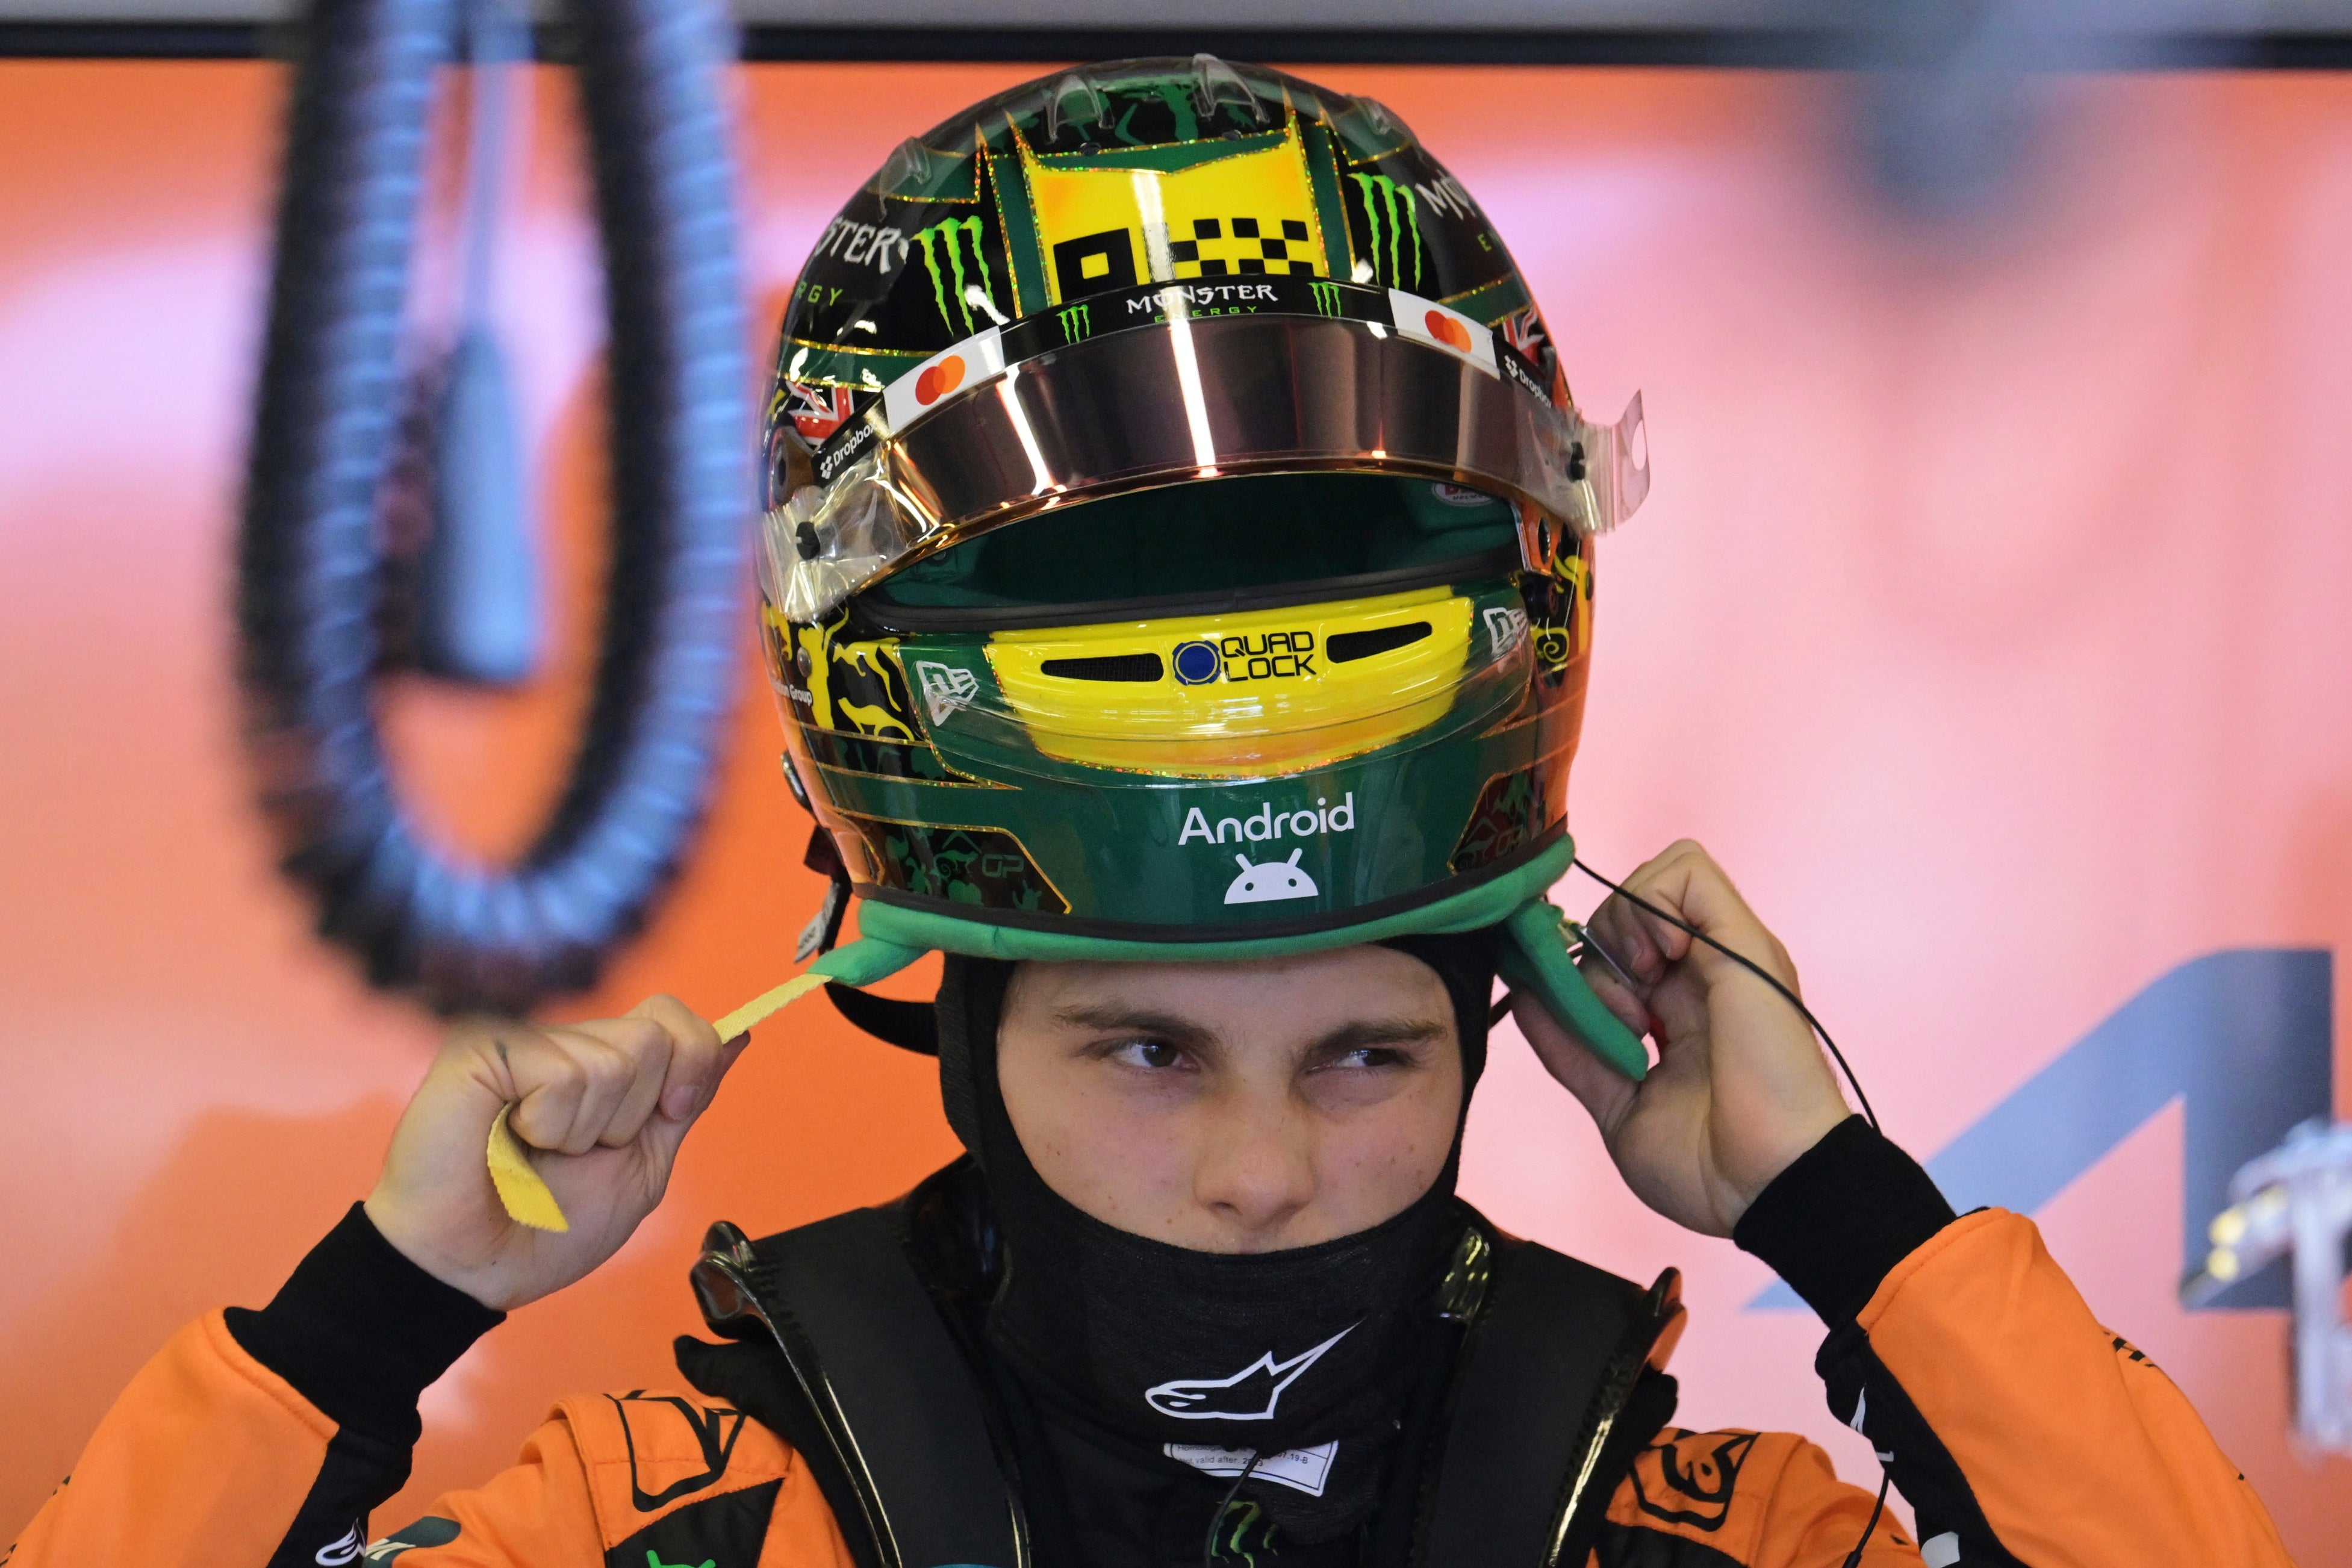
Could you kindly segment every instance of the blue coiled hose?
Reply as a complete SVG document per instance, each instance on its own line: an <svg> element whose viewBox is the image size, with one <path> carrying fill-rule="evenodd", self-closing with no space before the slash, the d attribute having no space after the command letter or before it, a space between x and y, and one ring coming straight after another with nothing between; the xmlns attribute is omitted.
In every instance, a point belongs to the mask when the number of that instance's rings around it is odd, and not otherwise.
<svg viewBox="0 0 2352 1568"><path fill-rule="evenodd" d="M321 0L308 20L291 106L267 333L238 552L241 672L264 808L283 845L283 868L317 896L320 933L360 956L373 984L415 994L436 1008L522 1011L550 994L587 986L671 879L700 821L729 725L741 626L745 517L751 501L743 316L723 78L731 42L722 13L705 0L575 0L582 88L602 235L609 312L613 544L595 692L563 795L534 844L511 868L474 868L436 850L401 805L372 704L382 579L376 516L404 404L401 341L436 73L460 36L458 0Z"/></svg>

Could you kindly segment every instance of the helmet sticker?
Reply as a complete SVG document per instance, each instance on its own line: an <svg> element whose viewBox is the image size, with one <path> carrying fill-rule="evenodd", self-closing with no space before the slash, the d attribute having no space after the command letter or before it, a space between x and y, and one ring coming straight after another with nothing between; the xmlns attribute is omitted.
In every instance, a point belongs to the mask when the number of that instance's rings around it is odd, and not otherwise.
<svg viewBox="0 0 2352 1568"><path fill-rule="evenodd" d="M1559 778L1564 789L1564 773L1537 764L1489 780L1482 790L1447 864L1457 874L1482 868L1502 859L1538 837L1546 821L1548 786L1552 777Z"/></svg>
<svg viewBox="0 0 2352 1568"><path fill-rule="evenodd" d="M1052 304L1146 280L1160 282L1265 275L1314 276L1326 272L1324 237L1304 144L1294 117L1268 135L1087 153L1038 155L1021 139L1022 171L1030 189Z"/></svg>
<svg viewBox="0 0 2352 1568"><path fill-rule="evenodd" d="M814 447L830 437L853 413L853 393L850 387L832 384L813 384L787 380L782 390L782 417L787 418L803 440Z"/></svg>
<svg viewBox="0 0 2352 1568"><path fill-rule="evenodd" d="M1311 878L1297 867L1304 847L1293 849L1288 860L1253 864L1244 854L1234 856L1241 869L1225 894L1223 901L1229 905L1316 897L1319 890Z"/></svg>
<svg viewBox="0 0 2352 1568"><path fill-rule="evenodd" d="M1395 328L1404 336L1444 350L1473 363L1490 375L1501 374L1496 350L1496 335L1491 329L1456 310L1393 287L1389 292Z"/></svg>
<svg viewBox="0 0 2352 1568"><path fill-rule="evenodd" d="M915 666L928 712L933 725L942 723L956 711L971 701L978 689L977 678L970 669L921 659Z"/></svg>
<svg viewBox="0 0 2352 1568"><path fill-rule="evenodd" d="M1328 797L1318 797L1314 808L1276 812L1271 801L1261 803L1255 812L1246 816L1230 816L1220 818L1213 831L1203 808L1194 805L1187 813L1177 839L1180 847L1197 839L1213 844L1269 841L1286 835L1298 837L1351 832L1355 826L1354 793L1348 791L1338 806L1330 805Z"/></svg>
<svg viewBox="0 0 2352 1568"><path fill-rule="evenodd" d="M998 329L992 326L917 364L890 383L884 395L885 417L893 432L902 431L947 398L986 382L1003 372L1005 362Z"/></svg>
<svg viewBox="0 0 2352 1568"><path fill-rule="evenodd" d="M1499 659L1515 650L1528 636L1529 624L1528 614L1523 608L1506 606L1490 606L1484 611L1484 619L1489 635L1493 657Z"/></svg>

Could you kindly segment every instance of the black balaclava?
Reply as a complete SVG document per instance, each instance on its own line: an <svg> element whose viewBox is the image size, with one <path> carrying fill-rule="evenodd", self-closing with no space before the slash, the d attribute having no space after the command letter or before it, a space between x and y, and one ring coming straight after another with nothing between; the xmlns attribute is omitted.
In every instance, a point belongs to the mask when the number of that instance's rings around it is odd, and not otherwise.
<svg viewBox="0 0 2352 1568"><path fill-rule="evenodd" d="M1194 1251L1134 1236L1090 1217L1047 1187L1021 1148L1000 1094L994 1047L1012 963L949 955L937 1005L943 1097L950 1123L981 1167L1006 1252L1005 1281L991 1311L987 1338L1051 1424L1155 1469L1177 1465L1167 1450L1252 1449L1286 1481L1254 1476L1245 1488L1290 1537L1307 1542L1334 1538L1363 1521L1377 1500L1381 1470L1417 1367L1432 1294L1463 1226L1454 1193L1461 1145L1461 1120L1444 1165L1425 1194L1377 1227L1308 1247L1241 1256ZM1423 961L1444 980L1463 1054L1464 1110L1485 1062L1496 941L1485 932L1399 939L1385 944Z"/></svg>

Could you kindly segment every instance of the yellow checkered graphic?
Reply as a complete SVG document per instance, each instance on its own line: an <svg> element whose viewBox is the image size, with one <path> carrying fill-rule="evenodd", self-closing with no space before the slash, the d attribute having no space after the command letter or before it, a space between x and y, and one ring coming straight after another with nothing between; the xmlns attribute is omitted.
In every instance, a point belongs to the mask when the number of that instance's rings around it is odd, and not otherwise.
<svg viewBox="0 0 2352 1568"><path fill-rule="evenodd" d="M1024 150L1024 163L1053 300L1145 282L1271 275L1320 276L1324 245L1302 143L1293 123L1275 144L1219 157L1174 173L1139 168L1092 168L1045 164Z"/></svg>

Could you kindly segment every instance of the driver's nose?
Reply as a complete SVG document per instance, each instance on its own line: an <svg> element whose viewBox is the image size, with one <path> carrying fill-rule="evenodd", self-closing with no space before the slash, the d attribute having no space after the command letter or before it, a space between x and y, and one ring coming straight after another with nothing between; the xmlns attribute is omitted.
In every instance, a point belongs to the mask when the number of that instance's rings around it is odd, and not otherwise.
<svg viewBox="0 0 2352 1568"><path fill-rule="evenodd" d="M1284 1233L1290 1221L1312 1201L1317 1192L1311 1129L1302 1109L1289 1094L1252 1086L1218 1096L1204 1120L1209 1131L1201 1143L1193 1175L1193 1200L1212 1213L1234 1251L1263 1251L1292 1245Z"/></svg>

